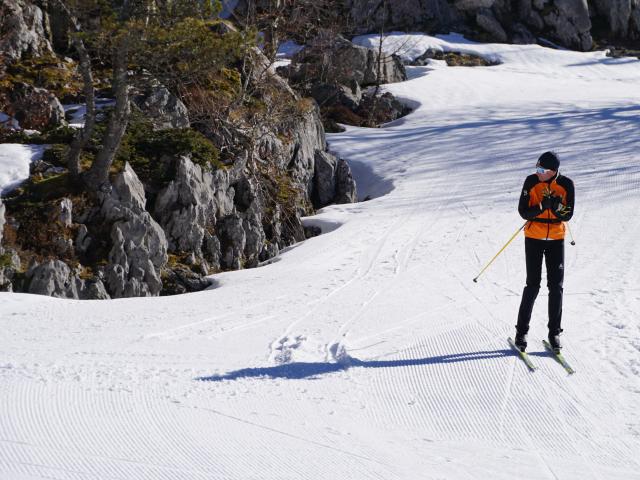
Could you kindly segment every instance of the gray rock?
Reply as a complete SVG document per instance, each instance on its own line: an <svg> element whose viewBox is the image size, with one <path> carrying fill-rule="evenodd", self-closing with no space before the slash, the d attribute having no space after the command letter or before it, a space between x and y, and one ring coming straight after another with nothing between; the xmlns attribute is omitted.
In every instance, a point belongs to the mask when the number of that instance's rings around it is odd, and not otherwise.
<svg viewBox="0 0 640 480"><path fill-rule="evenodd" d="M476 13L476 23L497 41L503 43L507 41L507 34L490 9L483 8Z"/></svg>
<svg viewBox="0 0 640 480"><path fill-rule="evenodd" d="M629 28L633 13L638 11L638 0L592 0L596 12L604 16L607 20L610 32L615 37L627 37L629 33ZM630 25L634 27L635 22ZM638 34L637 29L634 33Z"/></svg>
<svg viewBox="0 0 640 480"><path fill-rule="evenodd" d="M333 202L336 195L336 171L337 161L336 157L324 151L317 150L315 157L314 192L313 198L315 208L321 208Z"/></svg>
<svg viewBox="0 0 640 480"><path fill-rule="evenodd" d="M556 6L561 13L574 25L576 30L581 33L589 32L591 28L591 22L589 12L589 8L587 0L554 0Z"/></svg>
<svg viewBox="0 0 640 480"><path fill-rule="evenodd" d="M203 246L203 253L208 263L210 268L216 270L220 269L221 246L219 240L217 236L206 233L205 234Z"/></svg>
<svg viewBox="0 0 640 480"><path fill-rule="evenodd" d="M424 29L428 31L447 31L459 21L459 15L449 4L446 0L395 0L391 1L377 0L345 0L349 12L350 22L357 33L379 32L382 27L387 31L393 30Z"/></svg>
<svg viewBox="0 0 640 480"><path fill-rule="evenodd" d="M90 245L91 245L92 239L88 234L88 230L85 224L80 224L76 237L74 244L75 249L78 253L83 254L87 252Z"/></svg>
<svg viewBox="0 0 640 480"><path fill-rule="evenodd" d="M46 178L54 175L58 175L67 171L65 167L56 166L41 159L38 159L30 164L30 173L35 174L37 173L41 175Z"/></svg>
<svg viewBox="0 0 640 480"><path fill-rule="evenodd" d="M352 110L356 109L362 97L362 92L357 82L353 82L351 87L344 85L335 85L323 83L314 84L311 88L310 94L320 106L325 106L342 105Z"/></svg>
<svg viewBox="0 0 640 480"><path fill-rule="evenodd" d="M200 257L203 253L202 248L207 229L215 226L218 207L214 178L210 172L204 172L200 166L195 164L187 157L181 157L176 160L176 174L174 179L162 190L158 193L153 210L154 216L159 222L166 234L170 251L194 252Z"/></svg>
<svg viewBox="0 0 640 480"><path fill-rule="evenodd" d="M409 65L414 66L424 66L428 65L431 59L435 58L436 54L442 54L443 52L439 50L431 49L433 48L428 48L424 53L410 62Z"/></svg>
<svg viewBox="0 0 640 480"><path fill-rule="evenodd" d="M220 263L222 268L227 269L236 270L242 268L242 257L245 247L247 237L243 225L243 220L239 215L235 214L224 217L219 221L217 231L221 246L221 256Z"/></svg>
<svg viewBox="0 0 640 480"><path fill-rule="evenodd" d="M630 38L636 40L640 39L640 0L632 0L632 12L630 22L630 30L629 34Z"/></svg>
<svg viewBox="0 0 640 480"><path fill-rule="evenodd" d="M233 186L234 191L233 202L236 209L240 212L246 212L252 205L256 197L256 192L255 194L256 187L254 187L251 181L246 176L242 176Z"/></svg>
<svg viewBox="0 0 640 480"><path fill-rule="evenodd" d="M535 36L523 25L518 23L514 25L512 35L512 42L516 44L535 44L536 40Z"/></svg>
<svg viewBox="0 0 640 480"><path fill-rule="evenodd" d="M83 281L80 285L78 293L81 300L106 300L111 298L107 292L104 283L99 279L96 279L88 281Z"/></svg>
<svg viewBox="0 0 640 480"><path fill-rule="evenodd" d="M262 224L262 215L260 209L255 206L247 211L243 220L242 227L245 233L244 256L245 268L251 268L258 266L260 254L264 248L266 237Z"/></svg>
<svg viewBox="0 0 640 480"><path fill-rule="evenodd" d="M487 9L491 8L494 4L496 0L455 0L454 5L458 10L473 10L475 11L479 9Z"/></svg>
<svg viewBox="0 0 640 480"><path fill-rule="evenodd" d="M167 262L167 244L165 235L161 228L151 217L147 211L141 214L132 216L124 221L117 221L113 224L111 232L112 247L109 256L109 264L106 269L106 277L109 290L114 298L137 296L157 296L161 290L160 269Z"/></svg>
<svg viewBox="0 0 640 480"><path fill-rule="evenodd" d="M144 93L133 97L134 102L145 114L152 122L155 128L159 130L174 128L188 128L190 125L188 109L181 100L170 92L166 87L157 84L149 87Z"/></svg>
<svg viewBox="0 0 640 480"><path fill-rule="evenodd" d="M539 31L544 30L544 21L541 15L537 12L532 10L528 16L522 19L526 24Z"/></svg>
<svg viewBox="0 0 640 480"><path fill-rule="evenodd" d="M160 277L160 269L166 264L168 243L162 228L144 208L146 201L143 185L128 163L124 170L116 177L112 191L107 194L100 192L101 212L106 222L112 222L110 238L112 245L109 255L109 263L105 270L107 288L113 298L136 296L157 296L162 288Z"/></svg>
<svg viewBox="0 0 640 480"><path fill-rule="evenodd" d="M233 269L256 266L265 241L265 235L262 225L262 216L264 209L258 202L254 184L242 171L246 163L246 158L239 158L234 165L234 170L217 170L213 173L205 172L186 157L176 159L176 177L158 194L153 212L166 233L171 251L190 252L194 254L194 263L202 264L206 260L207 269ZM281 143L266 135L256 149L266 156L275 152L285 153Z"/></svg>
<svg viewBox="0 0 640 480"><path fill-rule="evenodd" d="M176 268L165 269L164 274L166 278L165 285L162 292L163 295L170 295L181 294L200 291L206 289L213 283L208 279L197 274L187 268L179 267L174 267Z"/></svg>
<svg viewBox="0 0 640 480"><path fill-rule="evenodd" d="M277 243L268 242L264 247L260 255L260 261L263 262L275 257L279 254L279 249Z"/></svg>
<svg viewBox="0 0 640 480"><path fill-rule="evenodd" d="M146 198L143 184L138 178L131 165L127 162L123 171L113 180L113 195L119 203L137 213L145 211Z"/></svg>
<svg viewBox="0 0 640 480"><path fill-rule="evenodd" d="M553 36L560 41L563 45L581 50L589 50L592 45L592 38L590 32L591 24L587 2L587 0L554 0L555 9L551 10L547 15L543 16L544 23L552 29Z"/></svg>
<svg viewBox="0 0 640 480"><path fill-rule="evenodd" d="M338 162L336 170L336 194L335 203L340 204L357 202L357 192L355 180L354 180L348 163L341 158Z"/></svg>
<svg viewBox="0 0 640 480"><path fill-rule="evenodd" d="M26 275L29 284L28 293L52 296L62 298L78 299L78 279L73 275L67 264L59 260L49 260L42 264L34 264L28 271Z"/></svg>
<svg viewBox="0 0 640 480"><path fill-rule="evenodd" d="M316 151L316 172L314 178L315 191L314 192L315 207L320 208L331 203L353 203L357 201L357 195L356 186L349 167L346 161L342 159L338 159L334 156L326 152L320 151Z"/></svg>
<svg viewBox="0 0 640 480"><path fill-rule="evenodd" d="M46 295L60 298L79 299L83 300L96 299L109 299L110 297L106 291L103 283L100 279L86 280L81 279L78 275L69 268L67 264L59 260L49 260L42 264L34 263L29 269L26 275L28 284L28 292L34 294Z"/></svg>
<svg viewBox="0 0 640 480"><path fill-rule="evenodd" d="M380 57L380 83L390 83L403 81L407 79L405 68L398 56L384 53L379 57L377 50L355 45L340 35L324 32L312 40L308 46L301 50L293 56L288 76L294 83L322 83L350 85L353 80L362 86L375 84L378 79L378 60Z"/></svg>
<svg viewBox="0 0 640 480"><path fill-rule="evenodd" d="M315 171L315 161L316 151L320 150L322 151L326 150L326 138L320 117L319 110L317 107L306 113L302 119L295 126L292 135L293 139L284 157L290 159L286 167L290 176L295 184L304 195L304 201L311 203L311 197L313 190L313 178Z"/></svg>
<svg viewBox="0 0 640 480"><path fill-rule="evenodd" d="M47 90L42 88L38 88L26 83L19 83L13 83L13 87L7 97L7 104L5 112L17 120L22 128L40 130L54 127L66 124L64 108L55 95Z"/></svg>
<svg viewBox="0 0 640 480"><path fill-rule="evenodd" d="M63 198L60 202L58 206L58 217L61 224L65 227L70 227L72 224L72 215L73 205L71 199L67 198Z"/></svg>
<svg viewBox="0 0 640 480"><path fill-rule="evenodd" d="M23 0L1 0L0 5L0 53L10 60L19 60L23 55L38 56L52 51L51 46L46 37L44 26L44 18L42 10L31 2Z"/></svg>
<svg viewBox="0 0 640 480"><path fill-rule="evenodd" d="M371 94L365 94L356 112L360 117L367 119L367 123L373 123L368 126L380 125L397 119L404 116L410 112L410 109L397 99L389 92L385 92L381 95L374 96L372 91Z"/></svg>
<svg viewBox="0 0 640 480"><path fill-rule="evenodd" d="M277 245L280 241L282 237L282 209L280 205L276 204L270 217L266 219L264 229L266 237L266 243L261 254L261 261L265 261L268 257L263 256L274 250L270 248L265 249L269 244L273 244Z"/></svg>

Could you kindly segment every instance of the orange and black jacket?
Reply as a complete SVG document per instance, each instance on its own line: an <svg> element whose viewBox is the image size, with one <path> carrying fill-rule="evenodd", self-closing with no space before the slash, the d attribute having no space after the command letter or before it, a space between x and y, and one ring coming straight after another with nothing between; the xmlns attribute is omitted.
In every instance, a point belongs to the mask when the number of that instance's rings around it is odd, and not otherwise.
<svg viewBox="0 0 640 480"><path fill-rule="evenodd" d="M573 181L559 173L551 179L541 183L536 174L529 175L525 180L519 201L518 210L522 218L529 221L525 227L525 237L544 240L560 240L564 239L566 227L563 222L569 221L573 215L575 197ZM542 208L541 203L545 194L560 197L560 203L564 208L560 211Z"/></svg>

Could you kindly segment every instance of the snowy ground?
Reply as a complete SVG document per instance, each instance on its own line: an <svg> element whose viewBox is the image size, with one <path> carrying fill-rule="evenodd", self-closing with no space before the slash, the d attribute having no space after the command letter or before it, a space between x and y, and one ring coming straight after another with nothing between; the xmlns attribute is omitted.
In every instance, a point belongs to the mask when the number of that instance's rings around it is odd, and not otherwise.
<svg viewBox="0 0 640 480"><path fill-rule="evenodd" d="M32 162L41 158L48 145L16 144L6 144L0 144L0 193L5 193L18 185L29 177L29 167Z"/></svg>
<svg viewBox="0 0 640 480"><path fill-rule="evenodd" d="M450 69L441 63L408 69L412 80L387 88L418 107L414 113L382 129L355 129L329 136L330 147L353 162L361 194L378 197L358 204L328 207L309 222L320 222L334 230L296 246L268 267L219 275L217 289L179 297L92 302L66 301L26 295L0 294L0 479L104 479L139 478L194 479L640 479L640 412L640 314L639 187L640 61L608 58L601 54L556 51L534 46L474 45L457 37L419 39L418 55L428 45L464 48L503 61L499 67ZM539 369L532 374L507 347L524 281L523 239L519 237L475 285L471 280L522 223L515 210L521 186L541 152L553 148L562 156L562 171L576 183L576 213L570 227L578 245L567 248L564 319L566 356L578 372L571 377L536 343L545 336L546 295L542 292L533 314L530 352Z"/></svg>
<svg viewBox="0 0 640 480"><path fill-rule="evenodd" d="M69 120L69 126L73 128L81 128L84 126L86 113L86 104L66 104L64 106L65 114L70 117ZM97 98L95 103L97 112L105 108L115 106L115 101L109 98Z"/></svg>

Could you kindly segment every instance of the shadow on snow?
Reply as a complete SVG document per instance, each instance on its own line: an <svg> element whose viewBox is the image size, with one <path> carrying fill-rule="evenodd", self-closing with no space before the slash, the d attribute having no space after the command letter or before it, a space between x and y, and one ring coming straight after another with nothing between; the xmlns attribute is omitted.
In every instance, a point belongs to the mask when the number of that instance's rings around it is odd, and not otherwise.
<svg viewBox="0 0 640 480"><path fill-rule="evenodd" d="M259 378L263 377L272 378L298 379L313 378L323 375L347 370L351 368L388 368L432 365L501 358L517 356L516 352L511 349L483 351L444 355L415 359L389 360L372 360L364 361L349 357L338 363L322 362L296 362L268 367L247 368L234 371L221 375L216 375L195 378L200 381L217 382L228 380L236 380L242 378ZM548 352L530 352L531 356L548 356Z"/></svg>

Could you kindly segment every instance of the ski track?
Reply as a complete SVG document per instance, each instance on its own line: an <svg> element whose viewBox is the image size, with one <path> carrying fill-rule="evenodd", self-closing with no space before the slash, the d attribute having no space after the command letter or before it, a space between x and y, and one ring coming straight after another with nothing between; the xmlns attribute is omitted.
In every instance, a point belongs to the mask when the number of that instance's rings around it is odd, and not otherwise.
<svg viewBox="0 0 640 480"><path fill-rule="evenodd" d="M315 350L325 352L326 358L331 346L338 343L346 334L346 327L366 309L379 293L380 289L367 290L363 291L362 285L368 282L369 278L374 274L386 275L386 271L392 271L394 278L399 272L396 261L397 249L387 254L384 248L392 234L402 230L402 225L407 225L407 220L416 215L417 209L394 219L391 224L385 227L383 236L377 240L372 248L366 249L360 254L359 266L354 276L313 304L303 316L289 324L283 333L272 342L269 348L271 361L278 363L287 363L293 361L296 351L300 348L301 344L314 337L320 328L317 324L319 316L323 325L326 320L320 309L327 306L330 299L335 302L340 301L332 298L338 296L360 296L365 298L359 299L350 298L352 303L361 303L356 311L338 327L336 336L331 340L316 340L318 344ZM301 339L292 345L287 343L290 338ZM352 285L358 286L356 291L349 290ZM383 272L378 272L378 265ZM392 264L391 269L386 265ZM279 350L278 345L283 346Z"/></svg>

